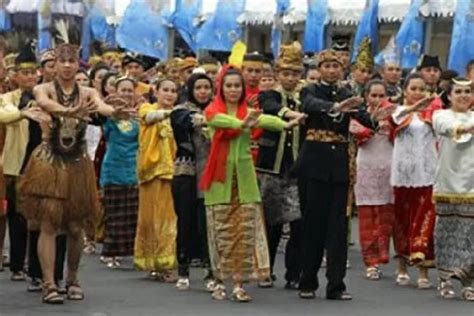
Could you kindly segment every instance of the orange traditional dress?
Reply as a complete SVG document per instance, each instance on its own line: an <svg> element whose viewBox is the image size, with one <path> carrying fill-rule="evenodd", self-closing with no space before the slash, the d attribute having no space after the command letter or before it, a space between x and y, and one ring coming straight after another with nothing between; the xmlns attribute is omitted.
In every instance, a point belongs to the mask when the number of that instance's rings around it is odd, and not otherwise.
<svg viewBox="0 0 474 316"><path fill-rule="evenodd" d="M174 209L171 186L176 147L169 118L152 124L146 122L145 118L148 113L163 109L157 104L143 104L139 110L140 126L138 160L139 202L137 233L135 240L135 251L134 260L135 266L142 270L149 271L168 271L173 269L177 266L176 249L177 221Z"/></svg>

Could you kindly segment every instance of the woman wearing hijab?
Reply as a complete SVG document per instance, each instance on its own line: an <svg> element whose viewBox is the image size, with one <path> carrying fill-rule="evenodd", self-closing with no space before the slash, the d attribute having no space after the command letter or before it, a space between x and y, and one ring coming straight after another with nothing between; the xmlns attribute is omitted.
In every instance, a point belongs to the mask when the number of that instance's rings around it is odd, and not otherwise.
<svg viewBox="0 0 474 316"><path fill-rule="evenodd" d="M205 74L193 74L187 82L188 101L175 107L170 116L171 124L177 147L172 184L173 197L178 224L177 229L177 241L178 279L176 286L179 290L186 290L190 288L189 277L189 269L192 247L197 244L203 258L201 258L205 268L209 268L209 261L207 248L206 225L204 201L204 195L197 187L207 160L210 144L204 120L203 111L212 100L213 90L212 80ZM211 292L215 285L212 275L208 272L205 278L205 286ZM194 242L197 236L198 241Z"/></svg>

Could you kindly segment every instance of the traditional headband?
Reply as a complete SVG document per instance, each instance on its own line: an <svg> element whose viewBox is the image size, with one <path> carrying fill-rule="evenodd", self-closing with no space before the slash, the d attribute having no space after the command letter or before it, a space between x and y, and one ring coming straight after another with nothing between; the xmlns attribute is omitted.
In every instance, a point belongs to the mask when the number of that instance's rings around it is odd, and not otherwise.
<svg viewBox="0 0 474 316"><path fill-rule="evenodd" d="M55 52L56 57L59 58L63 58L67 59L70 58L78 60L79 58L79 47L76 45L66 43L60 45L56 47Z"/></svg>
<svg viewBox="0 0 474 316"><path fill-rule="evenodd" d="M31 62L23 62L25 63L20 63L15 65L14 68L17 70L34 69L36 69L38 67L37 63Z"/></svg>
<svg viewBox="0 0 474 316"><path fill-rule="evenodd" d="M137 85L137 81L132 78L128 76L122 76L118 78L115 80L115 84L116 88L118 86L120 82L127 81L128 81L132 82L135 87Z"/></svg>
<svg viewBox="0 0 474 316"><path fill-rule="evenodd" d="M463 79L457 79L453 78L452 81L454 84L464 86L470 86L472 85L472 81L471 80Z"/></svg>

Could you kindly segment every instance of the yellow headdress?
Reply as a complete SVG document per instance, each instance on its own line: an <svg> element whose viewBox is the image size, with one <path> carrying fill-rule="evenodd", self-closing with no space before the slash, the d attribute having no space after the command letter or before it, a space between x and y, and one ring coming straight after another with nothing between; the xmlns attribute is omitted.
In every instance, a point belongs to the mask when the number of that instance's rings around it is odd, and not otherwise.
<svg viewBox="0 0 474 316"><path fill-rule="evenodd" d="M297 71L304 71L303 58L303 53L302 48L300 43L295 41L290 45L282 45L279 56L276 62L276 70L278 71L286 69Z"/></svg>
<svg viewBox="0 0 474 316"><path fill-rule="evenodd" d="M374 68L374 60L372 50L372 46L371 40L369 37L365 37L360 43L358 53L355 61L352 66L359 68L360 69L364 68L369 70L373 70Z"/></svg>

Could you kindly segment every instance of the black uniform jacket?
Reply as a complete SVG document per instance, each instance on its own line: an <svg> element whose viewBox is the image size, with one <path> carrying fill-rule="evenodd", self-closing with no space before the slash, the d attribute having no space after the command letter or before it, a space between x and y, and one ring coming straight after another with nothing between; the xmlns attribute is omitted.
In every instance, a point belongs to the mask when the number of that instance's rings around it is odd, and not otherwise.
<svg viewBox="0 0 474 316"><path fill-rule="evenodd" d="M300 131L300 126L288 131L276 132L265 130L262 136L259 140L259 153L256 166L258 171L275 174L283 174L290 170L297 158L301 142ZM277 116L283 118L284 114L289 110L297 111L301 111L300 104L297 93L290 95L274 90L259 93L259 104L262 111L266 114Z"/></svg>
<svg viewBox="0 0 474 316"><path fill-rule="evenodd" d="M351 92L346 88L335 85L321 84L311 84L302 89L301 96L303 111L309 116L306 120L306 128L308 132L315 131L327 132L331 134L336 134L347 141L326 141L304 140L296 166L295 170L300 177L326 182L345 183L349 183L349 156L348 149L350 136L349 133L349 126L351 118L354 118L364 125L371 128L375 128L375 124L371 120L370 115L367 111L361 108L355 112L347 113L338 113L334 114L330 112L335 102L340 102L352 96Z"/></svg>

